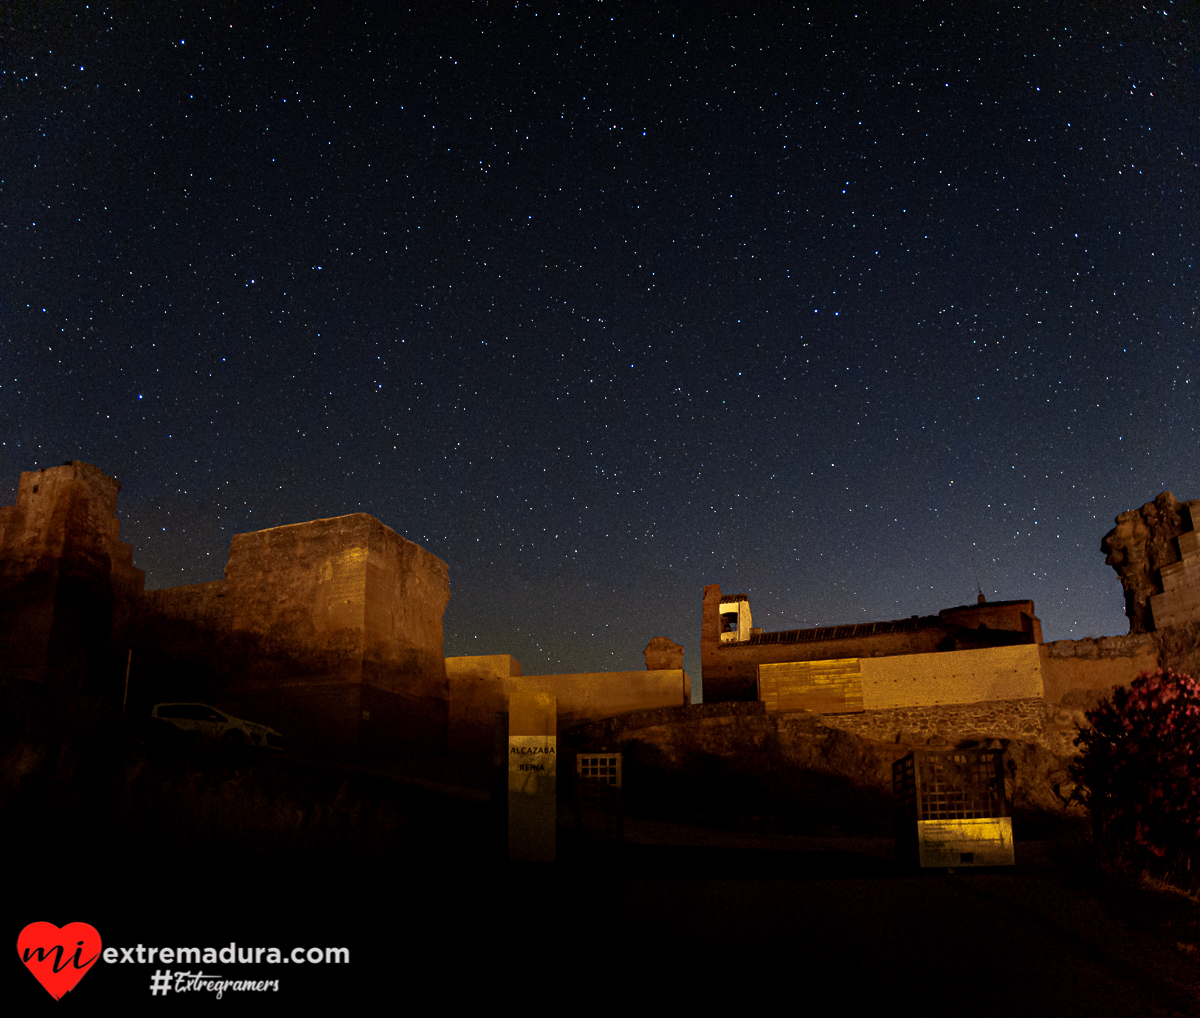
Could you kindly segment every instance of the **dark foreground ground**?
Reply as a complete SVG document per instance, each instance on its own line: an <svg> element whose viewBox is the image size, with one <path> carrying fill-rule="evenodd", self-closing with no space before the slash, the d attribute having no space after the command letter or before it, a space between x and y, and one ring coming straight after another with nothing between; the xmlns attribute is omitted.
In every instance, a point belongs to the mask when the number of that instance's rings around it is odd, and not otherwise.
<svg viewBox="0 0 1200 1018"><path fill-rule="evenodd" d="M150 978L164 964L97 965L68 997L55 1003L10 954L3 991L7 1014L118 1008L286 1013L341 1006L431 1010L522 1007L544 1012L614 1013L647 1008L728 1007L849 1014L916 1007L976 1015L1200 1015L1200 934L1194 902L1115 879L1091 864L1088 847L1068 841L1020 843L1014 870L916 874L898 869L887 840L739 834L630 818L620 848L579 842L564 828L556 865L509 866L489 858L484 804L428 802L423 807L443 811L428 852L360 866L354 859L303 864L206 865L202 858L123 860L86 841L35 858L8 852L4 912L12 941L25 923L87 921L110 946L208 946L349 947L350 965L281 964L184 966L229 978L279 979L279 991L151 997Z"/></svg>
<svg viewBox="0 0 1200 1018"><path fill-rule="evenodd" d="M1095 864L1084 830L1016 817L1017 867L1008 870L913 873L894 862L887 817L857 807L840 823L835 786L822 801L792 800L774 816L737 816L748 789L729 783L714 813L711 783L690 797L628 769L631 791L641 782L642 802L626 819L624 844L598 843L575 834L569 809L560 814L558 863L516 867L500 860L497 816L488 799L489 762L434 761L387 772L223 751L87 718L68 726L31 699L1 713L0 908L10 944L0 983L4 1013L325 1013L523 1011L538 1014L780 1010L797 1014L930 1014L1086 1016L1200 1016L1200 909L1193 900L1115 877ZM68 996L55 1002L25 969L13 947L22 928L34 921L90 923L110 948L253 947L349 949L349 964L221 962L184 965L135 960L96 964ZM153 975L182 969L235 980L278 980L278 991L150 995Z"/></svg>

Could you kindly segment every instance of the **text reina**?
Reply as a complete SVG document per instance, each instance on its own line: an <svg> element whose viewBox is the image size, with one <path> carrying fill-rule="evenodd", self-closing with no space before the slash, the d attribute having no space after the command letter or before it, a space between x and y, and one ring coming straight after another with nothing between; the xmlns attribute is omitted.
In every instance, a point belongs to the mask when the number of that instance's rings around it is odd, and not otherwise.
<svg viewBox="0 0 1200 1018"><path fill-rule="evenodd" d="M531 754L556 754L555 747L524 747L510 746L510 754L516 754L520 755Z"/></svg>

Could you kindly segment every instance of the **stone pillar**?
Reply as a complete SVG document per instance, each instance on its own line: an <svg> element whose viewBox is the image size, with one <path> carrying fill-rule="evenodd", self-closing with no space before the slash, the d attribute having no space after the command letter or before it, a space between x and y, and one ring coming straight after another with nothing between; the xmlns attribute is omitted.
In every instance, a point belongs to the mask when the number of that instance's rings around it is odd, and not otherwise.
<svg viewBox="0 0 1200 1018"><path fill-rule="evenodd" d="M553 691L528 685L513 690L510 697L508 748L508 853L510 862L554 862L556 857L557 790L557 700Z"/></svg>

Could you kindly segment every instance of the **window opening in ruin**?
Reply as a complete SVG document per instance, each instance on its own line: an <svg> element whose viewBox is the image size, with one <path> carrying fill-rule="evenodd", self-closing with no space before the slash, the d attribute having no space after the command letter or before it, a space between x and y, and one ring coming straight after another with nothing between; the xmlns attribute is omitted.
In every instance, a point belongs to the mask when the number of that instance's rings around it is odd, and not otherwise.
<svg viewBox="0 0 1200 1018"><path fill-rule="evenodd" d="M724 601L720 606L719 616L721 620L720 637L721 642L741 642L749 639L752 625L748 600L742 594L735 600Z"/></svg>

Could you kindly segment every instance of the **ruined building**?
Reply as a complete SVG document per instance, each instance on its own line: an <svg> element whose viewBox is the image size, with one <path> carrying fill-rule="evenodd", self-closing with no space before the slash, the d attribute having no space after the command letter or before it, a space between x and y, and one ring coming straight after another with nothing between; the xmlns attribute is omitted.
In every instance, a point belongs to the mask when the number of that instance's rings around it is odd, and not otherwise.
<svg viewBox="0 0 1200 1018"><path fill-rule="evenodd" d="M281 730L291 751L308 756L371 758L489 752L496 719L514 693L534 681L558 698L559 728L691 703L691 686L679 644L658 636L645 648L646 671L527 676L509 654L444 658L442 618L450 596L448 564L365 513L305 522L233 536L224 580L147 592L114 516L119 484L91 465L78 462L22 475L17 504L0 509L0 681L41 683L63 698L120 709L129 661L128 714L143 717L154 702L201 701ZM772 632L754 626L747 595L724 595L717 584L703 588L701 663L705 701L760 701L771 715L810 711L888 741L908 725L970 726L1040 737L1067 753L1084 709L1148 668L1200 668L1200 545L1193 514L1198 502L1180 503L1167 491L1143 508L1122 514L1102 545L1125 588L1132 635L1044 644L1032 601L983 602L896 621Z"/></svg>
<svg viewBox="0 0 1200 1018"><path fill-rule="evenodd" d="M650 707L681 706L690 702L690 681L682 667L682 648L661 636L646 649L647 671L523 677L519 663L507 655L444 659L442 618L450 597L448 564L363 512L234 535L223 580L145 592L143 571L132 567L132 548L117 540L116 502L119 483L87 463L22 474L18 503L0 511L0 679L52 684L68 696L122 707L128 667L128 714L137 718L162 701L200 701L281 730L291 751L311 757L377 759L455 752L491 753L496 712L506 710L509 696L531 678L556 692L563 726Z"/></svg>
<svg viewBox="0 0 1200 1018"><path fill-rule="evenodd" d="M427 751L445 746L449 696L442 654L442 614L450 596L447 564L363 513L234 536L223 581L145 592L143 571L132 566L132 548L119 540L115 510L120 484L91 464L77 462L21 475L17 504L0 509L0 679L42 683L69 697L122 709L128 663L130 714L139 716L158 700L200 700L281 729L298 750L327 753Z"/></svg>
<svg viewBox="0 0 1200 1018"><path fill-rule="evenodd" d="M854 625L771 632L753 626L748 595L724 595L716 584L704 588L701 646L704 701L760 701L769 714L805 711L837 718L836 724L887 742L922 724L946 731L992 731L1037 741L1059 753L1072 754L1077 725L1086 724L1085 711L1142 672L1166 666L1194 674L1200 665L1200 535L1193 526L1199 500L1181 503L1168 491L1143 507L1121 514L1101 545L1125 590L1131 635L1044 642L1032 601L983 602L943 610L936 615Z"/></svg>
<svg viewBox="0 0 1200 1018"><path fill-rule="evenodd" d="M1196 528L1200 499L1181 503L1167 490L1142 507L1121 513L1115 520L1116 525L1101 541L1101 550L1120 579L1124 593L1131 634L1143 633L1200 620L1200 533Z"/></svg>

